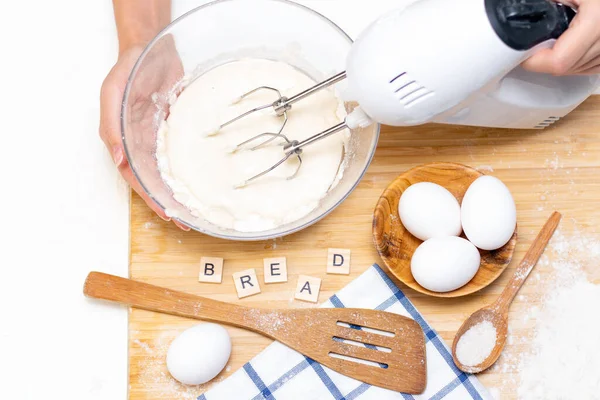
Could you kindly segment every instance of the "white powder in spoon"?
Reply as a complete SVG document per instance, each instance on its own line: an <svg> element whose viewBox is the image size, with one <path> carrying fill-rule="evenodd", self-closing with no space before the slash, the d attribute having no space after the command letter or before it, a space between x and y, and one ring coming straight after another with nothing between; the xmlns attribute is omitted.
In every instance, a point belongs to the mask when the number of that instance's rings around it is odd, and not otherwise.
<svg viewBox="0 0 600 400"><path fill-rule="evenodd" d="M484 320L473 326L462 335L457 344L456 351L456 355L459 361L466 366L473 367L482 363L491 353L496 342L497 334L495 326L490 321Z"/></svg>

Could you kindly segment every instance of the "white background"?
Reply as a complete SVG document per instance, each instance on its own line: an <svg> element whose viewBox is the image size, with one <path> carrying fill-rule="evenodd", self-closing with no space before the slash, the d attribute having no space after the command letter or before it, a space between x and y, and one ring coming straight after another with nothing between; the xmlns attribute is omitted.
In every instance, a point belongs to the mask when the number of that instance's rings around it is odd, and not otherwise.
<svg viewBox="0 0 600 400"><path fill-rule="evenodd" d="M128 194L97 134L99 113L99 89L104 77L116 59L117 44L110 0L66 0L56 1L33 0L29 1L3 1L0 7L0 116L0 208L2 212L0 229L0 398L13 400L30 399L126 399L127 383L127 315L125 309L87 301L82 295L83 282L90 269L126 276L128 257ZM303 0L304 4L312 6L328 16L354 36L376 16L407 0ZM205 1L175 0L173 16L177 16Z"/></svg>
<svg viewBox="0 0 600 400"><path fill-rule="evenodd" d="M128 263L128 192L97 135L99 112L99 89L104 77L117 57L117 42L110 0L6 1L0 4L0 190L0 383L0 398L13 400L30 399L120 400L127 397L127 315L125 309L87 301L82 294L83 281L91 269L126 276ZM378 15L409 0L299 0L329 17L354 37ZM174 17L206 1L202 0L174 0Z"/></svg>

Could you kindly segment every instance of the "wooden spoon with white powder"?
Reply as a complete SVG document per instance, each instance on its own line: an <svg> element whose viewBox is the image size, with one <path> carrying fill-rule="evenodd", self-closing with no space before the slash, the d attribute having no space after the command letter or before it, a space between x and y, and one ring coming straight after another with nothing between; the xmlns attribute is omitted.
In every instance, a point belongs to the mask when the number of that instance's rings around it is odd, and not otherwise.
<svg viewBox="0 0 600 400"><path fill-rule="evenodd" d="M452 353L455 364L461 370L468 373L479 373L493 365L499 357L505 345L508 329L508 312L510 305L541 256L544 250L555 231L562 217L560 213L554 212L541 230L516 270L514 275L500 296L494 303L475 312L465 321L458 331L454 339L452 347Z"/></svg>

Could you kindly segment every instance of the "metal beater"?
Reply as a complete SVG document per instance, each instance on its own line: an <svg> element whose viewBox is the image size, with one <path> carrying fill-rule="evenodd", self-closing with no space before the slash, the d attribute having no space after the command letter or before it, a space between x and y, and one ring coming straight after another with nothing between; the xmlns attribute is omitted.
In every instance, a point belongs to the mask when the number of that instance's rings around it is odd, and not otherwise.
<svg viewBox="0 0 600 400"><path fill-rule="evenodd" d="M293 156L296 156L299 162L298 166L294 173L286 179L292 179L297 175L302 165L302 154L303 148L315 142L348 128L348 126L345 121L324 131L314 135L302 141L294 140L290 140L283 132L288 121L288 113L294 104L319 91L327 88L345 79L346 77L346 72L342 72L292 97L288 98L282 95L278 89L266 86L259 87L250 91L235 99L232 103L236 104L242 101L246 98L260 91L268 90L277 94L279 98L272 103L267 104L257 107L242 114L222 124L212 133L215 134L222 129L234 123L255 113L271 108L275 115L284 119L280 128L277 132L266 132L255 136L237 145L232 152L238 151L244 148L255 150L264 146L272 142L277 139L283 139L284 143L282 143L284 154L282 159L266 170L250 178L235 187L241 188L262 177L270 173ZM251 146L254 142L261 142Z"/></svg>

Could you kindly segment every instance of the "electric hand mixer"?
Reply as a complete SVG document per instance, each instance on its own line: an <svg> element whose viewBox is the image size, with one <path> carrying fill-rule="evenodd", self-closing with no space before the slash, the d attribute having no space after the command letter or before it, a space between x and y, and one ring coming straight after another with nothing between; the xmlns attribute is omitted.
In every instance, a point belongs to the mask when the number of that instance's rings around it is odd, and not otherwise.
<svg viewBox="0 0 600 400"><path fill-rule="evenodd" d="M431 122L452 124L509 128L542 129L566 115L593 93L600 83L599 76L579 76L559 77L528 72L518 66L540 48L551 47L554 42L568 27L575 14L571 8L546 0L420 0L400 10L393 11L376 21L358 37L347 59L347 71L336 75L293 97L285 98L276 88L259 87L235 100L240 101L262 89L272 91L279 96L275 102L249 111L223 124L215 132L253 113L271 108L284 121L277 133L264 133L238 145L236 149L247 148L256 149L278 139L283 140L284 155L277 164L239 185L244 186L267 174L295 155L299 160L298 168L289 180L297 174L302 165L302 148L345 129L354 129L367 126L375 122L396 126L409 126ZM349 99L360 104L343 122L300 142L288 139L283 133L292 104L347 78Z"/></svg>

